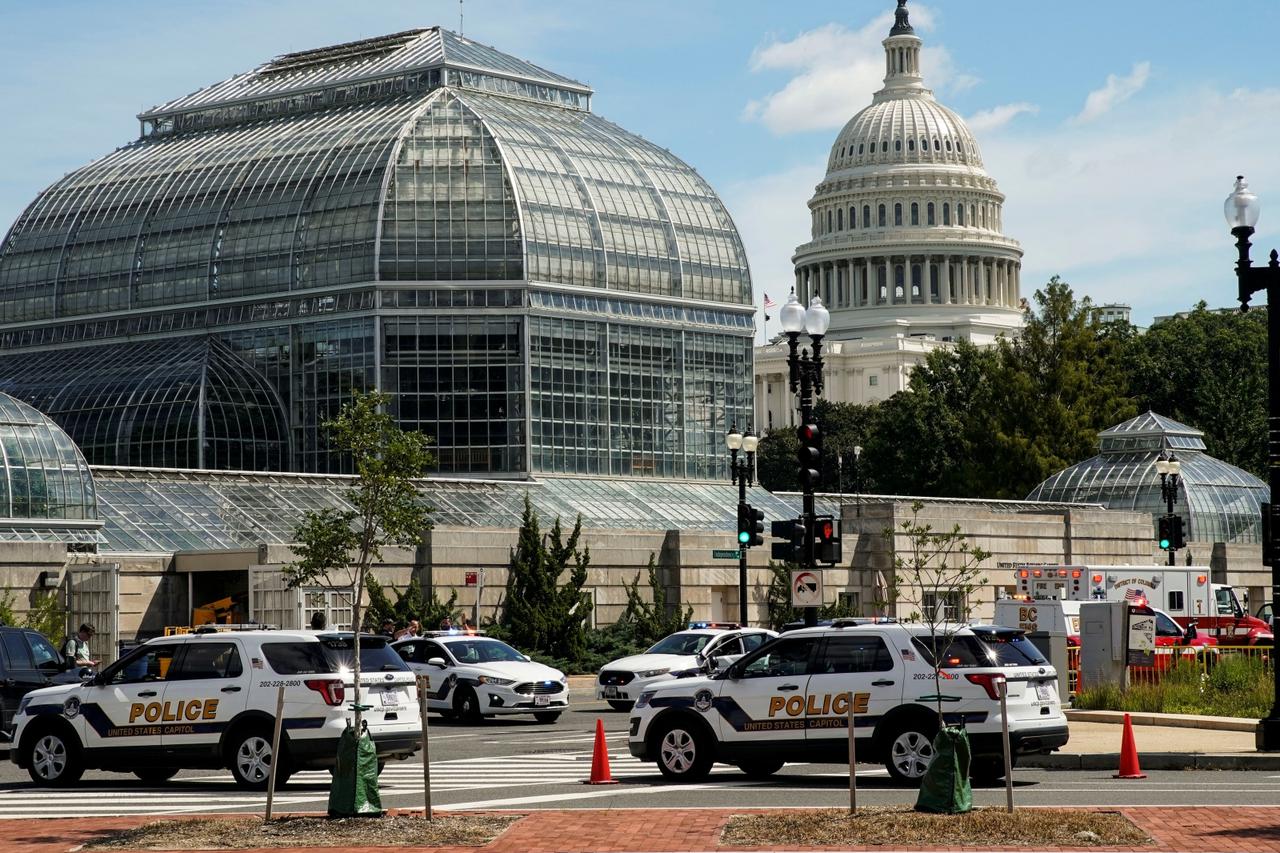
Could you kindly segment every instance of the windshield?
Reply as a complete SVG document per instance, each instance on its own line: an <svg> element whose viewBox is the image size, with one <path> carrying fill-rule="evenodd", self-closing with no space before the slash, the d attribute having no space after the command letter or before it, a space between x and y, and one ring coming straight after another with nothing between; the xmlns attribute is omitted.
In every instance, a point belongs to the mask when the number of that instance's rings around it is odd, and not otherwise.
<svg viewBox="0 0 1280 853"><path fill-rule="evenodd" d="M1182 629L1168 616L1162 612L1156 612L1156 632L1157 636L1166 636L1181 637L1184 633Z"/></svg>
<svg viewBox="0 0 1280 853"><path fill-rule="evenodd" d="M676 633L665 638L647 650L648 654L694 655L701 651L715 635L708 634Z"/></svg>
<svg viewBox="0 0 1280 853"><path fill-rule="evenodd" d="M1020 633L984 632L980 635L955 637L943 657L942 668L1009 667L1046 664L1046 660L1037 648ZM915 637L913 643L926 662L932 663L932 657L930 637Z"/></svg>
<svg viewBox="0 0 1280 853"><path fill-rule="evenodd" d="M447 643L447 647L451 654L461 663L481 663L511 661L524 661L524 656L514 648L500 641L489 639L487 640L477 640L459 641Z"/></svg>
<svg viewBox="0 0 1280 853"><path fill-rule="evenodd" d="M360 661L362 672L389 671L407 671L408 667L398 653L386 643L385 638L361 635ZM325 656L335 668L339 666L350 669L353 662L353 639L349 637L320 637L320 644L325 650Z"/></svg>

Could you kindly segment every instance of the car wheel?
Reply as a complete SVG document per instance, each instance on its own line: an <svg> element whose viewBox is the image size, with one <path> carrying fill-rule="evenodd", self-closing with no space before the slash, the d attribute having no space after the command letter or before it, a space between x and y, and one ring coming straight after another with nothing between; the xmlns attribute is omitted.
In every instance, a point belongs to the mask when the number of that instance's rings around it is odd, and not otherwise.
<svg viewBox="0 0 1280 853"><path fill-rule="evenodd" d="M165 782L172 778L179 772L179 768L152 767L154 768L146 768L134 769L132 772L138 779L146 783L153 784L157 784Z"/></svg>
<svg viewBox="0 0 1280 853"><path fill-rule="evenodd" d="M994 784L1005 778L1003 756L981 756L972 758L970 766L970 776L973 781L982 784Z"/></svg>
<svg viewBox="0 0 1280 853"><path fill-rule="evenodd" d="M935 754L933 746L933 730L937 727L912 721L900 725L891 731L884 751L886 768L893 779L899 783L918 786Z"/></svg>
<svg viewBox="0 0 1280 853"><path fill-rule="evenodd" d="M78 781L83 774L84 765L79 746L72 736L56 729L40 731L32 738L25 757L30 778L35 784L43 786L69 786Z"/></svg>
<svg viewBox="0 0 1280 853"><path fill-rule="evenodd" d="M231 745L228 762L235 781L240 787L252 790L267 790L269 775L276 763L272 751L271 736L264 730L246 729L235 737ZM282 768L277 768L276 773L277 786L281 786L290 774Z"/></svg>
<svg viewBox="0 0 1280 853"><path fill-rule="evenodd" d="M762 761L743 762L738 765L739 769L749 778L754 779L767 779L779 771L785 763L781 760L776 761L760 760Z"/></svg>
<svg viewBox="0 0 1280 853"><path fill-rule="evenodd" d="M545 711L541 712L535 712L534 715L535 719L540 723L551 724L555 723L560 717L562 712L560 711Z"/></svg>
<svg viewBox="0 0 1280 853"><path fill-rule="evenodd" d="M657 739L657 762L662 775L671 781L688 782L697 782L706 778L713 763L712 747L707 737L687 722L676 720L665 725L660 729Z"/></svg>
<svg viewBox="0 0 1280 853"><path fill-rule="evenodd" d="M608 700L609 706L615 710L625 712L630 711L634 705L634 701L620 700Z"/></svg>
<svg viewBox="0 0 1280 853"><path fill-rule="evenodd" d="M469 687L460 687L456 690L453 703L455 715L465 722L478 722L482 719L477 694Z"/></svg>

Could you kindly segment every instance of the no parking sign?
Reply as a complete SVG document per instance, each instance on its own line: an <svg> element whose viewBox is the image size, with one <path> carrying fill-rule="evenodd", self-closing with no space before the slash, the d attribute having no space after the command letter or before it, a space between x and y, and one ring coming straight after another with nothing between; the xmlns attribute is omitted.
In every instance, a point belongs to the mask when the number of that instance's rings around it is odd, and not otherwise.
<svg viewBox="0 0 1280 853"><path fill-rule="evenodd" d="M822 576L818 571L805 569L791 571L791 602L793 606L802 607L816 607L821 605L823 601Z"/></svg>

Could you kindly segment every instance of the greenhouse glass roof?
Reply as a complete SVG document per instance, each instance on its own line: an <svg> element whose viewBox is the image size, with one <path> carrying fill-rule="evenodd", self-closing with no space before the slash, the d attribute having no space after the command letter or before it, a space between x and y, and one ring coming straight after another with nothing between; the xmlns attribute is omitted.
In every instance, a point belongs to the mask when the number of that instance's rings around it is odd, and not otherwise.
<svg viewBox="0 0 1280 853"><path fill-rule="evenodd" d="M1160 478L1155 469L1156 458L1165 450L1172 451L1181 464L1179 489L1173 510L1183 517L1187 539L1203 542L1260 543L1261 504L1267 500L1269 491L1265 483L1250 473L1204 453L1203 432L1150 411L1100 433L1100 454L1053 475L1030 493L1027 500L1099 502L1110 508L1151 513L1153 520L1167 511L1160 493Z"/></svg>

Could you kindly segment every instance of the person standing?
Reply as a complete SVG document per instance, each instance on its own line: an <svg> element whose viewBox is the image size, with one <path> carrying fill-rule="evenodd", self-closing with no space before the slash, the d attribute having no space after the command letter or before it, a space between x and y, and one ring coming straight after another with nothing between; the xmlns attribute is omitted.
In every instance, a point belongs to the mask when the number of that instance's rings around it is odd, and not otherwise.
<svg viewBox="0 0 1280 853"><path fill-rule="evenodd" d="M99 661L93 658L89 648L89 641L96 633L93 627L87 623L82 623L74 636L68 638L63 649L65 656L77 666L84 667L94 667L98 666Z"/></svg>
<svg viewBox="0 0 1280 853"><path fill-rule="evenodd" d="M321 631L325 630L327 623L327 617L322 611L317 611L312 614L310 621L310 628L314 631Z"/></svg>

